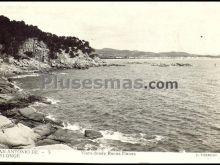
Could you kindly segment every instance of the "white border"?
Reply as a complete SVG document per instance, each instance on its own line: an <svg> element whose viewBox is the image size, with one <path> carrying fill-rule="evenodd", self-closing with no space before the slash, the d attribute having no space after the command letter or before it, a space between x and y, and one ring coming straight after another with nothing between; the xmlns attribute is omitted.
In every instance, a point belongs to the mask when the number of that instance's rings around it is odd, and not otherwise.
<svg viewBox="0 0 220 165"><path fill-rule="evenodd" d="M30 150L24 149L0 149L0 162L49 162L54 163L54 162L58 163L62 162L63 163L213 163L220 162L220 153L189 153L157 152L134 152L112 151L88 151L66 150L44 150L28 149Z"/></svg>

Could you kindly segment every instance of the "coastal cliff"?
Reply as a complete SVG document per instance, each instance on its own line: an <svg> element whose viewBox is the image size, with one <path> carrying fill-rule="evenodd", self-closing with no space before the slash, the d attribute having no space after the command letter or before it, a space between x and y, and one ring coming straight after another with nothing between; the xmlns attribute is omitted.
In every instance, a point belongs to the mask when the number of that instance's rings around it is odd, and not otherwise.
<svg viewBox="0 0 220 165"><path fill-rule="evenodd" d="M25 24L23 21L12 21L6 17L0 15L0 73L6 72L6 74L13 73L19 73L23 71L29 71L31 70L40 71L56 69L74 69L72 68L81 69L86 69L90 67L97 66L102 66L107 64L97 56L99 55L93 53L94 49L90 45L88 41L82 40L76 37L72 37L58 36L54 34L44 32L39 29L35 26Z"/></svg>
<svg viewBox="0 0 220 165"><path fill-rule="evenodd" d="M52 102L46 98L39 96L33 95L21 89L15 84L10 77L11 75L50 71L57 69L87 69L90 67L106 66L105 62L99 58L97 54L93 54L94 49L90 47L89 42L73 37L60 37L50 33L43 32L35 26L27 25L22 21L12 21L5 17L0 15L0 148L24 149L29 148L42 149L84 149L89 145L93 148L97 148L98 144L92 141L93 139L102 137L101 133L93 130L85 130L82 132L73 131L65 128L65 124L61 121L51 119L45 114L38 112L32 105L35 103L52 104Z"/></svg>

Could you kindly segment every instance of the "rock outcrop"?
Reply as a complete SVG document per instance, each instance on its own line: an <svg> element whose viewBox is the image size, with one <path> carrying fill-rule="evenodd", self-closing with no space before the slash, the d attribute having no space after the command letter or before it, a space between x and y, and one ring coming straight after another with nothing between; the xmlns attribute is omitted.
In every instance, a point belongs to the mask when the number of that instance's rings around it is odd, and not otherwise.
<svg viewBox="0 0 220 165"><path fill-rule="evenodd" d="M37 112L36 111L34 108L30 107L25 107L27 108L19 109L18 111L20 114L28 120L30 120L38 122L44 122L45 116L45 114Z"/></svg>
<svg viewBox="0 0 220 165"><path fill-rule="evenodd" d="M36 118L32 118L34 113L41 114L35 111L28 108L22 109L15 109L9 110L6 112L15 115L9 115L10 119L4 116L0 115L0 148L11 148L22 149L27 148L42 149L40 148L51 149L56 145L61 146L71 146L77 149L82 150L86 148L91 149L97 149L100 144L91 140L102 137L102 134L94 130L86 130L84 135L82 132L70 130L66 129L59 125L54 124L51 120L45 118L45 115L41 116L46 119L36 121Z"/></svg>
<svg viewBox="0 0 220 165"><path fill-rule="evenodd" d="M101 133L93 130L86 130L85 133L78 131L69 130L64 128L62 121L57 120L53 120L47 117L47 114L39 112L31 106L33 103L38 102L48 104L52 103L47 99L39 96L33 95L25 91L19 90L19 88L13 83L12 79L2 78L1 76L0 81L0 144L0 148L13 148L20 149L31 148L35 147L36 149L45 148L49 149L56 148L66 149L72 147L79 149L98 149L99 144L91 140L102 137ZM84 67L89 65L86 61L79 67Z"/></svg>
<svg viewBox="0 0 220 165"><path fill-rule="evenodd" d="M4 87L2 84L1 88L4 93L0 93L0 148L26 149L28 148L43 149L73 149L69 146L79 149L97 149L99 145L91 140L102 137L101 133L93 130L86 130L85 134L79 131L75 131L69 130L64 128L62 122L58 120L54 120L47 118L47 115L39 112L30 105L35 102L39 102L48 104L52 103L45 98L38 96L32 95L26 92L22 91L15 90L14 84L3 77ZM11 90L5 90L11 85Z"/></svg>
<svg viewBox="0 0 220 165"><path fill-rule="evenodd" d="M16 108L24 108L30 105L35 102L40 102L48 104L50 104L50 102L46 100L47 99L39 96L32 95L24 92L19 92L21 93L15 93L13 97L9 98L8 100L2 99L2 101L0 101L0 110L1 110L3 114L4 112L4 111ZM1 99L1 94L0 97Z"/></svg>
<svg viewBox="0 0 220 165"><path fill-rule="evenodd" d="M36 60L41 62L45 62L45 63L49 61L49 49L46 44L42 41L38 41L38 39L36 38L28 38L19 48L18 55L25 58L32 58L36 59Z"/></svg>
<svg viewBox="0 0 220 165"><path fill-rule="evenodd" d="M33 95L17 87L12 78L4 78L13 75L41 72L47 72L56 69L87 69L90 67L106 66L107 64L97 56L91 56L93 49L87 41L81 40L75 37L60 37L50 33L46 33L34 26L27 25L23 22L10 21L7 17L1 16L0 19L0 27L1 25L0 31L1 35L6 32L1 30L4 29L7 31L8 43L4 42L0 43L0 148L19 149L29 148L40 149L72 149L71 147L82 149L91 147L97 148L98 144L91 140L102 136L96 131L90 131L85 134L84 133L70 130L64 128L62 121L57 120L53 120L47 117L47 114L44 114L38 111L31 106L33 103L38 102L48 104L52 103L48 99L39 96ZM7 29L2 25L7 24ZM17 28L16 32L13 30Z"/></svg>
<svg viewBox="0 0 220 165"><path fill-rule="evenodd" d="M39 135L41 139L43 139L52 134L58 129L54 127L53 127L51 123L47 123L49 124L41 124L33 128L34 132Z"/></svg>
<svg viewBox="0 0 220 165"><path fill-rule="evenodd" d="M17 92L17 90L14 85L5 78L1 77L0 78L0 94L13 93Z"/></svg>
<svg viewBox="0 0 220 165"><path fill-rule="evenodd" d="M0 116L0 129L8 128L14 126L14 125L11 120L10 120L7 118L1 115Z"/></svg>
<svg viewBox="0 0 220 165"><path fill-rule="evenodd" d="M24 125L19 123L13 127L4 129L1 129L0 134L0 144L3 144L13 148L27 148L35 146L35 145L34 141L37 139L38 135L34 133L34 131L28 127Z"/></svg>
<svg viewBox="0 0 220 165"><path fill-rule="evenodd" d="M66 129L61 128L59 129L53 134L47 137L47 139L49 139L63 143L68 144L74 145L78 144L81 140L85 138L81 133Z"/></svg>
<svg viewBox="0 0 220 165"><path fill-rule="evenodd" d="M94 139L103 137L103 136L100 132L92 130L85 130L85 137L87 137L91 139Z"/></svg>
<svg viewBox="0 0 220 165"><path fill-rule="evenodd" d="M85 51L84 53L79 49L66 53L66 51L61 49L60 51L55 53L56 58L51 59L50 54L49 56L50 51L47 45L42 41L40 41L36 38L29 38L21 44L18 49L18 55L19 59L15 59L15 58L9 55L8 55L2 59L0 57L0 64L1 62L0 70L0 74L3 73L8 75L9 74L15 74L24 72L29 71L38 71L42 72L43 71L48 71L52 69L74 69L72 68L81 69L88 69L89 67L106 66L106 63L97 56L89 56Z"/></svg>
<svg viewBox="0 0 220 165"><path fill-rule="evenodd" d="M81 52L83 51L78 50L78 51L74 53L77 54L74 58L71 58L69 54L64 52L64 51L57 55L57 59L50 60L50 65L53 67L57 68L78 69L87 69L91 67L101 66L105 66L106 63L104 61L97 57L91 58L88 54L84 53Z"/></svg>

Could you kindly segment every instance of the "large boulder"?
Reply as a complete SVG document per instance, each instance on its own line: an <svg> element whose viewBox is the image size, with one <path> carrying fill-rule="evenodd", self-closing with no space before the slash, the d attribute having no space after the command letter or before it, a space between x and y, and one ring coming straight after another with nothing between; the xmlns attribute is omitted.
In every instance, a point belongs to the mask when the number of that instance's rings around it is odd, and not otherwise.
<svg viewBox="0 0 220 165"><path fill-rule="evenodd" d="M58 119L52 119L47 117L49 116L46 116L45 121L46 123L50 123L54 125L63 127L63 121L62 121Z"/></svg>
<svg viewBox="0 0 220 165"><path fill-rule="evenodd" d="M38 150L42 149L47 150L47 149L56 150L69 150L74 149L68 146L69 145L59 144L54 144L52 145L48 145L35 147L32 149L38 149Z"/></svg>
<svg viewBox="0 0 220 165"><path fill-rule="evenodd" d="M0 94L15 93L17 90L12 83L11 83L6 79L0 77Z"/></svg>
<svg viewBox="0 0 220 165"><path fill-rule="evenodd" d="M36 134L40 135L41 138L45 137L50 135L56 131L56 128L54 127L49 123L47 124L43 124L39 125L34 128L33 129Z"/></svg>
<svg viewBox="0 0 220 165"><path fill-rule="evenodd" d="M27 107L31 104L35 102L41 102L47 104L51 104L51 102L46 98L39 96L31 95L27 93L21 92L17 92L19 93L16 93L15 97L12 98L12 99L5 101L0 102L0 110L4 111L5 110L9 110L15 108L23 108Z"/></svg>
<svg viewBox="0 0 220 165"><path fill-rule="evenodd" d="M7 118L1 115L0 116L0 129L7 128L15 126L14 125L11 120L10 120Z"/></svg>
<svg viewBox="0 0 220 165"><path fill-rule="evenodd" d="M17 101L19 100L11 99L13 100L5 101L0 102L0 110L2 111L9 110L15 108L23 108L28 106L29 104L28 103Z"/></svg>
<svg viewBox="0 0 220 165"><path fill-rule="evenodd" d="M19 113L26 118L30 120L41 122L44 122L46 116L45 115L45 114L37 112L36 111L34 108L30 107L25 107L27 108L19 109Z"/></svg>
<svg viewBox="0 0 220 165"><path fill-rule="evenodd" d="M31 147L35 146L35 140L40 136L36 134L35 134L33 130L26 126L22 124L17 124L17 125L11 128L4 129L0 130L0 144L4 144L5 145L10 146L10 148L25 148L29 146Z"/></svg>
<svg viewBox="0 0 220 165"><path fill-rule="evenodd" d="M59 128L55 133L47 137L49 139L50 139L64 143L72 144L73 145L77 144L83 139L85 139L85 137L83 136L84 135L78 132L66 129Z"/></svg>
<svg viewBox="0 0 220 165"><path fill-rule="evenodd" d="M1 111L1 114L7 117L17 119L15 120L20 120L20 118L25 118L23 117L22 117L20 113L19 114L18 109L14 108L16 109L10 109L12 110L8 109L10 110Z"/></svg>
<svg viewBox="0 0 220 165"><path fill-rule="evenodd" d="M0 110L2 111L9 110L15 108L23 108L28 106L29 104L29 103L26 98L28 98L27 94L22 92L16 92L18 93L14 94L14 96L8 99L7 100L4 96L5 101L0 102Z"/></svg>
<svg viewBox="0 0 220 165"><path fill-rule="evenodd" d="M25 107L27 108L18 109L16 108L2 111L1 113L5 116L12 119L14 123L22 123L27 126L31 128L32 128L36 127L40 125L42 126L45 124L51 124L43 127L46 127L51 125L58 126L63 126L62 121L58 120L54 120L47 118L46 114L45 114L35 111L35 109L30 107Z"/></svg>
<svg viewBox="0 0 220 165"><path fill-rule="evenodd" d="M15 98L20 102L30 103L28 104L36 102L41 102L47 104L51 104L51 101L47 101L49 100L47 98L35 95L33 95L26 93L25 94L23 93L17 96L19 97Z"/></svg>
<svg viewBox="0 0 220 165"><path fill-rule="evenodd" d="M91 139L94 139L103 137L103 136L100 132L92 130L85 130L85 137L87 137Z"/></svg>

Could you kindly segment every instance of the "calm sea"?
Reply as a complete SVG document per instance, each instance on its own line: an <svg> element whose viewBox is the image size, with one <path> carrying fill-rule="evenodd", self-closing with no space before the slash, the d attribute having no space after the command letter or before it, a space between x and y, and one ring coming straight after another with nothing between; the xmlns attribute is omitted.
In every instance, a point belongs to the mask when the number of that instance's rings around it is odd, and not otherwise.
<svg viewBox="0 0 220 165"><path fill-rule="evenodd" d="M156 89L154 90L146 89L54 89L40 90L41 80L41 76L25 77L17 79L18 84L22 87L36 94L47 97L58 102L48 106L38 104L36 109L49 114L51 118L58 118L65 122L68 129L78 130L93 129L101 132L105 136L97 140L101 147L116 150L149 151L165 151L188 152L213 152L220 151L220 59L180 59L120 60L106 60L110 63L126 64L123 66L101 67L91 68L87 70L65 70L52 72L59 77L75 79L129 79L134 80L140 78L146 82L155 81L178 81L178 89ZM169 64L178 62L191 64L192 66L186 67L172 66L166 67L152 66L151 63L158 64L162 63ZM142 63L129 63L133 61Z"/></svg>

